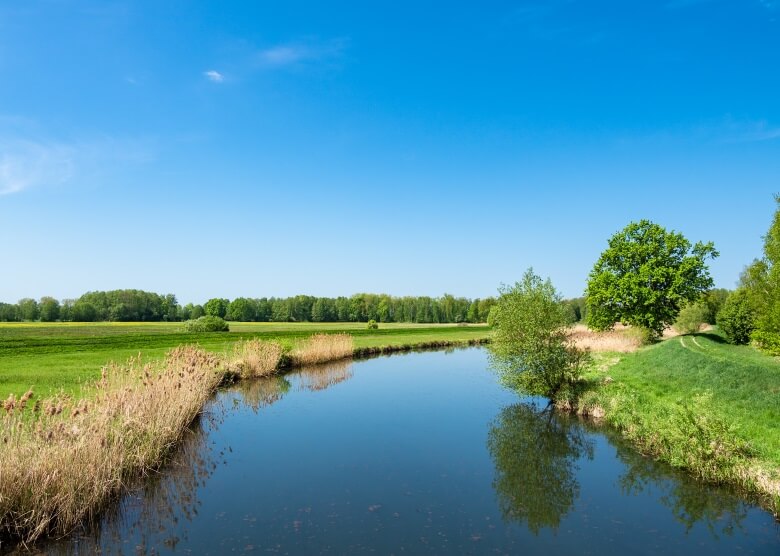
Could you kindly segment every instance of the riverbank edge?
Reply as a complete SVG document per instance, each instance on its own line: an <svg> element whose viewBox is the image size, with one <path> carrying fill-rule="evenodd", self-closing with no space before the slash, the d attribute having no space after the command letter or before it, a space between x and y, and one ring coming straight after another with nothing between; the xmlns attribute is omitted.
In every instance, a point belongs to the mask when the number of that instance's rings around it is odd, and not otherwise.
<svg viewBox="0 0 780 556"><path fill-rule="evenodd" d="M216 369L210 369L218 374L213 386L207 386L199 406L190 419L180 424L175 431L170 431L170 440L151 461L122 472L120 481L116 482L104 495L93 499L89 507L81 508L81 518L71 523L63 524L55 518L43 525L33 522L19 523L7 514L25 514L18 509L13 509L5 515L0 515L0 554L10 546L25 549L30 548L34 550L34 543L47 537L67 535L86 523L93 523L114 503L127 491L127 485L132 484L165 465L171 454L179 447L187 429L202 414L207 402L216 391L223 387L241 380L251 380L231 368L229 357L225 356ZM481 346L490 343L490 336L467 340L442 340L369 347L353 348L350 355L320 360L321 364L348 359L361 360L384 355L450 348L463 348ZM286 354L278 362L271 374L281 375L294 371L307 365L297 364L295 359ZM209 372L204 372L202 376L208 376ZM2 498L0 491L0 503Z"/></svg>
<svg viewBox="0 0 780 556"><path fill-rule="evenodd" d="M552 402L557 411L577 416L598 427L608 427L617 432L642 455L670 465L691 475L698 480L709 484L726 486L734 489L740 494L752 499L780 522L780 470L765 462L741 455L705 461L694 459L682 464L675 454L692 449L695 438L669 434L669 428L659 427L648 431L647 423L657 422L667 416L651 412L641 412L642 404L631 404L632 396L645 396L645 392L635 389L622 396L611 395L608 391L611 381L586 380L579 383ZM709 442L715 453L721 445L734 444L736 439L728 433L720 437L716 436ZM717 416L704 413L702 421L720 422ZM691 411L689 405L681 407L680 412ZM697 404L696 409L701 410L702 406ZM697 428L701 423L694 423Z"/></svg>

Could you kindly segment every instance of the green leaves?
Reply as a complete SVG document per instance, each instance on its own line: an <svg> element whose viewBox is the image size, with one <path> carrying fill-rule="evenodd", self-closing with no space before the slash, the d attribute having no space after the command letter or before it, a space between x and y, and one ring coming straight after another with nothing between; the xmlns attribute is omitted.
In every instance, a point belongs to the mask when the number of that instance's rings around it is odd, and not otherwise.
<svg viewBox="0 0 780 556"><path fill-rule="evenodd" d="M674 322L681 308L687 303L695 300L713 284L705 260L719 255L713 244L698 242L693 246L682 234L667 231L662 227L645 219L630 224L610 238L608 248L599 258L589 276L586 294L588 302L588 325L597 330L610 329L617 322L645 328L658 337L665 328Z"/></svg>
<svg viewBox="0 0 780 556"><path fill-rule="evenodd" d="M540 395L553 399L563 385L573 382L579 377L585 354L576 348L569 340L568 334L571 321L571 313L549 280L543 280L530 269L524 274L522 281L511 287L501 287L501 294L491 313L491 323L494 327L495 333L491 349L492 366L500 373L503 382L510 387L530 395Z"/></svg>

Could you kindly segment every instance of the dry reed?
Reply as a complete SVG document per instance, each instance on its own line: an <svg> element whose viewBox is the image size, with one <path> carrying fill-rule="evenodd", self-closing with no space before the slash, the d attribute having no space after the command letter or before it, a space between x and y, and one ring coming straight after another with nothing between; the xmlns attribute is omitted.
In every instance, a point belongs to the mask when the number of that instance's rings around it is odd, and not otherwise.
<svg viewBox="0 0 780 556"><path fill-rule="evenodd" d="M83 521L93 521L108 502L119 494L125 484L159 466L172 446L176 444L223 378L223 361L215 355L191 346L174 348L162 362L144 364L136 357L124 365L112 364L106 367L89 398L78 400L60 396L36 403L34 408L27 408L33 393L24 394L23 398L6 400L0 418L0 441L3 447L0 462L0 537L17 538L29 543L45 534L66 534Z"/></svg>
<svg viewBox="0 0 780 556"><path fill-rule="evenodd" d="M256 339L237 342L234 346L233 355L230 365L242 378L252 378L272 375L277 370L282 356L283 349L280 343L271 341L267 342Z"/></svg>
<svg viewBox="0 0 780 556"><path fill-rule="evenodd" d="M290 355L292 366L301 366L325 363L347 358L353 355L354 348L352 335L347 334L316 334L295 346Z"/></svg>
<svg viewBox="0 0 780 556"><path fill-rule="evenodd" d="M642 344L641 337L636 334L631 333L629 329L621 325L617 325L613 330L601 332L591 330L584 325L579 324L573 327L570 337L578 348L583 349L587 349L593 352L617 352L626 353L636 351Z"/></svg>

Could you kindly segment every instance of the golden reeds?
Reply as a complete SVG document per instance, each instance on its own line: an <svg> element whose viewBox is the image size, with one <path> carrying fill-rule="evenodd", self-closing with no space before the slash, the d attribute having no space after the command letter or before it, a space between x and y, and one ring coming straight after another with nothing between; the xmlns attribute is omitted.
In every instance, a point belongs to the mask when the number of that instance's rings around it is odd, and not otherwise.
<svg viewBox="0 0 780 556"><path fill-rule="evenodd" d="M36 404L36 412L24 411L22 399L29 401L31 394L5 404L0 420L2 455L0 459L0 537L20 538L28 542L48 533L65 534L84 521L93 520L106 503L120 492L124 484L158 466L168 451L178 440L222 379L222 361L214 354L190 346L173 349L162 362L143 365L137 357L124 365L107 365L90 399L75 400L60 395Z"/></svg>
<svg viewBox="0 0 780 556"><path fill-rule="evenodd" d="M353 355L354 348L352 336L348 334L316 334L301 342L295 346L290 355L293 366L301 366L317 364L334 361L350 357Z"/></svg>
<svg viewBox="0 0 780 556"><path fill-rule="evenodd" d="M258 339L252 339L238 342L234 345L233 352L233 358L231 362L231 367L235 369L242 378L249 378L265 376L272 374L277 370L283 351L281 344L271 341L262 341Z"/></svg>

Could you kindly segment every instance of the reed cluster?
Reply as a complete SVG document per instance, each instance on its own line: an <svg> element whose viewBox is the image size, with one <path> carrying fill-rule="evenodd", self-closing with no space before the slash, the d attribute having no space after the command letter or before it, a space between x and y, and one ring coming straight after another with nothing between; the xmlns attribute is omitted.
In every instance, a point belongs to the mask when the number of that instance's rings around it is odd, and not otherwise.
<svg viewBox="0 0 780 556"><path fill-rule="evenodd" d="M86 398L80 399L58 396L32 404L33 394L29 392L17 400L12 396L3 403L0 418L0 441L3 447L0 462L0 538L13 538L31 542L46 534L65 534L81 523L93 521L101 510L120 493L124 485L158 467L172 447L176 445L206 401L222 380L223 358L192 346L174 348L163 361L144 364L136 357L124 365L110 364L103 369L102 376Z"/></svg>
<svg viewBox="0 0 780 556"><path fill-rule="evenodd" d="M233 354L229 367L242 378L252 378L268 376L274 373L279 367L283 352L283 348L280 343L273 341L264 341L257 339L252 339L237 342L233 348Z"/></svg>
<svg viewBox="0 0 780 556"><path fill-rule="evenodd" d="M354 349L354 345L352 336L348 334L316 334L297 344L290 353L290 357L292 366L299 366L312 365L324 363L352 357Z"/></svg>

